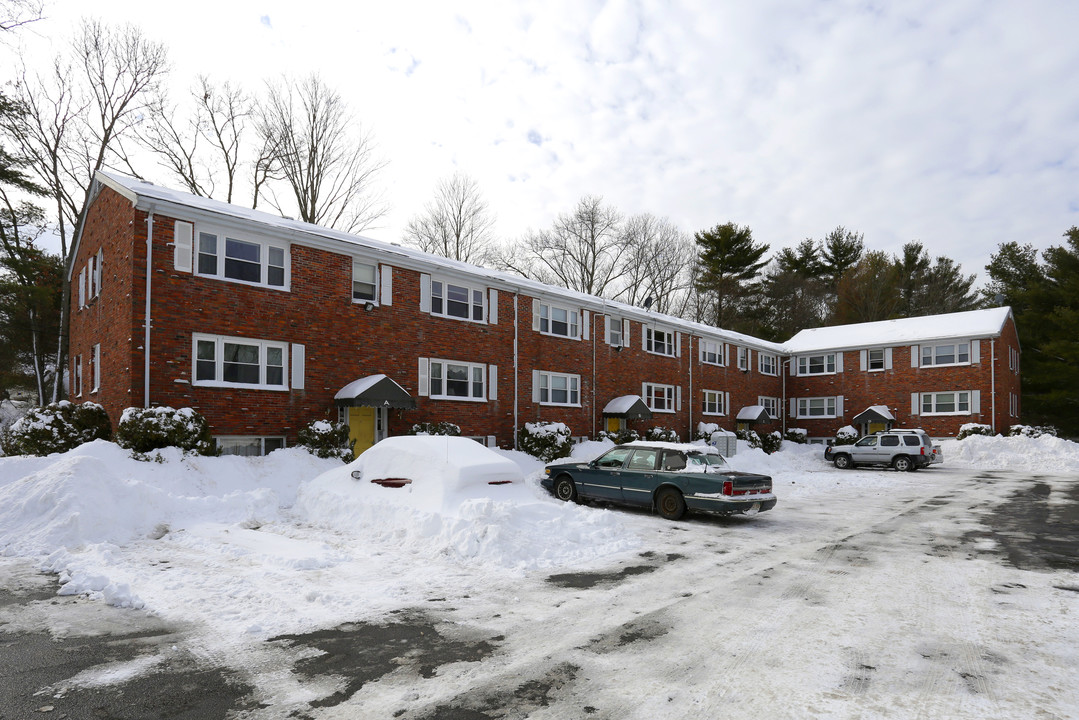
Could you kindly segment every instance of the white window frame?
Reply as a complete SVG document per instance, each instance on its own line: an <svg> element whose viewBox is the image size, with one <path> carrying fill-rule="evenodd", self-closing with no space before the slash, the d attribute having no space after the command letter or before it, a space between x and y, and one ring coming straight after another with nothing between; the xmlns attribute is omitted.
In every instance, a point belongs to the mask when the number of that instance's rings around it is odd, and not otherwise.
<svg viewBox="0 0 1079 720"><path fill-rule="evenodd" d="M238 233L233 233L218 227L210 226L200 226L195 229L193 241L194 249L193 271L195 275L250 286L260 287L282 291L289 291L291 280L291 249L288 243L248 237L237 237ZM252 265L257 263L241 258L229 258L226 251L229 241L259 247L259 282L232 277L225 275L226 264L229 259ZM281 284L271 284L269 277L271 268L279 268L283 271ZM282 265L270 262L271 249L282 253ZM203 269L203 258L214 258L214 273ZM213 252L208 252L204 243L205 236L214 238Z"/></svg>
<svg viewBox="0 0 1079 720"><path fill-rule="evenodd" d="M825 353L814 355L806 355L798 357L798 376L813 376L837 374L837 353ZM820 357L823 370L814 372L810 370L812 364L812 360Z"/></svg>
<svg viewBox="0 0 1079 720"><path fill-rule="evenodd" d="M921 393L919 410L921 415L950 416L955 415L968 415L972 414L971 406L973 393L968 390L956 390L952 391L938 391ZM952 404L954 409L946 411L938 411L940 397L949 395L953 396Z"/></svg>
<svg viewBox="0 0 1079 720"><path fill-rule="evenodd" d="M778 356L773 354L758 352L758 369L761 374L775 376L778 374Z"/></svg>
<svg viewBox="0 0 1079 720"><path fill-rule="evenodd" d="M669 413L673 413L677 412L675 407L676 395L676 386L653 383L643 383L643 398L646 404L652 412ZM656 399L662 397L661 403L665 406L660 408L656 401Z"/></svg>
<svg viewBox="0 0 1079 720"><path fill-rule="evenodd" d="M887 353L885 348L871 348L866 351L866 370L869 372L883 372L886 368L886 357ZM879 358L874 357L874 353L879 353Z"/></svg>
<svg viewBox="0 0 1079 720"><path fill-rule="evenodd" d="M81 353L74 356L72 386L72 395L75 397L81 397L83 392L83 378L82 357Z"/></svg>
<svg viewBox="0 0 1079 720"><path fill-rule="evenodd" d="M579 374L571 374L543 371L538 371L538 396L540 405L554 406L580 407L580 386L581 378ZM554 390L552 382L557 379L566 381L566 390L567 402L555 402L550 399Z"/></svg>
<svg viewBox="0 0 1079 720"><path fill-rule="evenodd" d="M725 416L728 412L726 405L727 394L723 391L709 390L702 390L702 414L713 416Z"/></svg>
<svg viewBox="0 0 1079 720"><path fill-rule="evenodd" d="M433 399L472 402L487 402L488 375L488 368L486 364L435 358L430 358L428 365L428 396ZM448 374L449 366L464 367L467 371L468 396L447 394L448 386ZM479 395L475 394L477 377L480 384ZM436 378L441 386L436 394L435 390Z"/></svg>
<svg viewBox="0 0 1079 720"><path fill-rule="evenodd" d="M435 316L454 320L486 324L487 320L488 298L487 287L457 280L450 280L443 277L432 276L430 280L430 314ZM468 318L449 313L451 285L454 290L463 290L467 292ZM479 318L475 318L478 309ZM453 300L459 304L461 300Z"/></svg>
<svg viewBox="0 0 1079 720"><path fill-rule="evenodd" d="M936 367L965 366L971 364L971 344L968 340L963 342L943 343L932 345L922 345L920 349L920 357L919 361L921 367ZM936 362L940 354L939 349L947 347L953 348L952 356L956 359L952 362ZM964 347L967 359L961 360ZM928 355L929 362L926 361Z"/></svg>
<svg viewBox="0 0 1079 720"><path fill-rule="evenodd" d="M379 303L379 267L377 263L373 262L369 262L357 258L353 258L352 269L352 288L351 292L352 302L356 304L363 304L370 302L377 304ZM369 285L371 297L357 297L357 291L356 287L358 283L364 285ZM371 274L371 280L361 279L357 279L357 269L361 267L366 268L370 268Z"/></svg>
<svg viewBox="0 0 1079 720"><path fill-rule="evenodd" d="M192 351L191 382L193 386L203 387L242 388L260 390L285 391L289 390L289 344L284 342L229 336L212 335L197 333L192 333ZM249 383L224 380L224 348L226 344L250 346L258 347L259 383ZM214 356L212 360L214 368L214 379L199 379L199 343L214 343ZM269 367L268 356L271 349L280 350L281 360L281 384L267 384L267 376ZM205 364L209 359L202 359Z"/></svg>
<svg viewBox="0 0 1079 720"><path fill-rule="evenodd" d="M724 343L720 341L714 341L701 338L699 348L699 355L701 363L719 366L724 366Z"/></svg>
<svg viewBox="0 0 1079 720"><path fill-rule="evenodd" d="M627 347L629 344L629 321L616 317L608 316L605 316L605 342L614 347Z"/></svg>
<svg viewBox="0 0 1079 720"><path fill-rule="evenodd" d="M582 313L577 309L555 304L539 301L537 305L538 319L538 330L541 334L556 337L560 337L577 340L581 338L581 323ZM566 318L565 322L567 331L564 335L553 331L555 311L565 313Z"/></svg>
<svg viewBox="0 0 1079 720"><path fill-rule="evenodd" d="M780 414L780 400L778 397L758 396L758 405L762 406L773 420L781 417Z"/></svg>
<svg viewBox="0 0 1079 720"><path fill-rule="evenodd" d="M738 346L737 353L737 366L739 370L748 371L750 367L750 348L743 346Z"/></svg>
<svg viewBox="0 0 1079 720"><path fill-rule="evenodd" d="M280 441L280 448L275 447L270 451L287 447L287 440L285 436L234 436L214 436L213 440L216 448L221 451L221 455L232 455L253 457L267 455L266 448L267 441ZM251 446L258 445L258 455L248 455L244 453L227 453L225 445L233 447Z"/></svg>
<svg viewBox="0 0 1079 720"><path fill-rule="evenodd" d="M837 418L837 396L826 396L824 397L819 397L797 398L797 417L810 419L825 418ZM822 401L823 407L823 413L819 414L814 414L810 412L814 401Z"/></svg>
<svg viewBox="0 0 1079 720"><path fill-rule="evenodd" d="M91 368L91 384L90 394L96 393L100 390L101 372L100 366L101 358L101 346L99 342L93 346L90 358Z"/></svg>
<svg viewBox="0 0 1079 720"><path fill-rule="evenodd" d="M675 357L678 352L678 348L679 334L674 331L667 330L660 328L654 328L645 326L645 350L649 353L666 357ZM661 343L657 342L657 334L661 334L666 338L666 342ZM669 352L660 351L655 348L662 347L668 349Z"/></svg>

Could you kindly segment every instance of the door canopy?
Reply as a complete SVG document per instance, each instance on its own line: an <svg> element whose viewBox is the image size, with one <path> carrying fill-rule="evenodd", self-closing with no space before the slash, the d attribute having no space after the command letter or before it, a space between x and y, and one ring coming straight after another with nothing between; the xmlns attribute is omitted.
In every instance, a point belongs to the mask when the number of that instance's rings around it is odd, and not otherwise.
<svg viewBox="0 0 1079 720"><path fill-rule="evenodd" d="M855 416L852 420L852 424L856 425L866 423L893 423L895 418L888 407L883 405L869 406L867 409Z"/></svg>
<svg viewBox="0 0 1079 720"><path fill-rule="evenodd" d="M639 395L628 395L615 398L606 404L602 413L604 417L611 417L631 419L650 419L653 417L651 412L643 400Z"/></svg>
<svg viewBox="0 0 1079 720"><path fill-rule="evenodd" d="M350 383L337 392L334 399L335 406L381 407L403 409L416 409L416 402L403 387L384 374L377 374L358 379Z"/></svg>
<svg viewBox="0 0 1079 720"><path fill-rule="evenodd" d="M736 417L737 422L754 423L767 423L775 421L763 406L759 405L744 406L738 413Z"/></svg>

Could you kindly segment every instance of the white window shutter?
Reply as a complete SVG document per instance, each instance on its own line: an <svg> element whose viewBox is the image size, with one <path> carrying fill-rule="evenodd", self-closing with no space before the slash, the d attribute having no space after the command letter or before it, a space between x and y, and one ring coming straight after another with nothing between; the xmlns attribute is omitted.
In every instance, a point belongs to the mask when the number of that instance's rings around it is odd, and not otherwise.
<svg viewBox="0 0 1079 720"><path fill-rule="evenodd" d="M622 342L623 346L629 346L630 342L630 332L631 324L628 319L623 321L623 335Z"/></svg>
<svg viewBox="0 0 1079 720"><path fill-rule="evenodd" d="M291 388L299 390L305 389L305 345L294 343L292 344L291 373Z"/></svg>
<svg viewBox="0 0 1079 720"><path fill-rule="evenodd" d="M193 250L193 224L185 221L176 221L174 227L174 269L179 272L192 272L193 266L192 258Z"/></svg>
<svg viewBox="0 0 1079 720"><path fill-rule="evenodd" d="M681 352L682 336L680 332L676 332L676 357L681 357Z"/></svg>
<svg viewBox="0 0 1079 720"><path fill-rule="evenodd" d="M497 365L492 365L489 365L488 399L493 400L498 400L497 385Z"/></svg>
<svg viewBox="0 0 1079 720"><path fill-rule="evenodd" d="M911 414L915 416L920 414L920 394L916 392L911 393Z"/></svg>
<svg viewBox="0 0 1079 720"><path fill-rule="evenodd" d="M540 303L538 299L533 299L533 331L540 331Z"/></svg>
<svg viewBox="0 0 1079 720"><path fill-rule="evenodd" d="M730 401L730 393L725 391L724 396L724 414L731 414Z"/></svg>
<svg viewBox="0 0 1079 720"><path fill-rule="evenodd" d="M797 376L798 358L794 356L790 357L789 374L792 376Z"/></svg>
<svg viewBox="0 0 1079 720"><path fill-rule="evenodd" d="M789 416L793 418L797 416L797 398L791 398L790 403Z"/></svg>
<svg viewBox="0 0 1079 720"><path fill-rule="evenodd" d="M591 316L589 310L582 310L582 338L586 341L590 339L590 322Z"/></svg>
<svg viewBox="0 0 1079 720"><path fill-rule="evenodd" d="M540 402L540 372L537 370L533 370L532 377L532 400L535 404Z"/></svg>
<svg viewBox="0 0 1079 720"><path fill-rule="evenodd" d="M868 370L868 350L860 350L860 370L864 372Z"/></svg>
<svg viewBox="0 0 1079 720"><path fill-rule="evenodd" d="M641 395L642 399L644 400L647 405L649 401L647 393L647 383L642 382L642 386Z"/></svg>
<svg viewBox="0 0 1079 720"><path fill-rule="evenodd" d="M87 276L88 290L87 295L88 299L93 299L96 295L95 287L96 273L96 256L91 255L88 261L87 270Z"/></svg>
<svg viewBox="0 0 1079 720"><path fill-rule="evenodd" d="M730 345L726 343L722 343L723 355L723 366L729 366L729 351Z"/></svg>
<svg viewBox="0 0 1079 720"><path fill-rule="evenodd" d="M970 405L971 413L976 414L981 413L980 402L980 390L975 390L971 392L971 398Z"/></svg>
<svg viewBox="0 0 1079 720"><path fill-rule="evenodd" d="M79 285L78 294L79 299L78 306L81 308L86 306L86 269L85 267L80 271L79 278Z"/></svg>
<svg viewBox="0 0 1079 720"><path fill-rule="evenodd" d="M605 340L606 344L612 344L611 339L611 317L608 315L604 315L604 326Z"/></svg>
<svg viewBox="0 0 1079 720"><path fill-rule="evenodd" d="M648 343L649 333L649 329L646 325L642 323L642 350L649 351Z"/></svg>
<svg viewBox="0 0 1079 720"><path fill-rule="evenodd" d="M844 414L844 396L841 395L836 397L836 409L837 417L842 417Z"/></svg>
<svg viewBox="0 0 1079 720"><path fill-rule="evenodd" d="M913 345L910 347L911 359L911 367L919 367L920 355L920 345Z"/></svg>
<svg viewBox="0 0 1079 720"><path fill-rule="evenodd" d="M497 448L496 436L492 435L486 436L486 441L487 447L492 448Z"/></svg>
<svg viewBox="0 0 1079 720"><path fill-rule="evenodd" d="M681 411L682 407L682 388L680 385L676 387L676 411Z"/></svg>
<svg viewBox="0 0 1079 720"><path fill-rule="evenodd" d="M420 357L418 361L418 381L417 394L424 397L429 396L430 383L429 374L429 358ZM427 276L429 281L429 276Z"/></svg>
<svg viewBox="0 0 1079 720"><path fill-rule="evenodd" d="M431 276L428 274L420 274L420 311L426 313L431 313Z"/></svg>
<svg viewBox="0 0 1079 720"><path fill-rule="evenodd" d="M489 291L489 298L488 321L491 324L497 324L498 320L498 293L497 289L491 288Z"/></svg>
<svg viewBox="0 0 1079 720"><path fill-rule="evenodd" d="M97 256L97 261L95 266L96 276L96 282L97 294L100 295L102 290L103 268L103 249L99 249Z"/></svg>
<svg viewBox="0 0 1079 720"><path fill-rule="evenodd" d="M843 352L836 352L836 372L841 374L844 370L843 363Z"/></svg>
<svg viewBox="0 0 1079 720"><path fill-rule="evenodd" d="M884 367L888 370L892 369L892 347L887 347L884 351Z"/></svg>
<svg viewBox="0 0 1079 720"><path fill-rule="evenodd" d="M974 364L980 363L980 340L972 340L970 343L970 362Z"/></svg>
<svg viewBox="0 0 1079 720"><path fill-rule="evenodd" d="M381 305L392 305L392 288L393 270L392 266L386 265L381 265L381 285L379 301Z"/></svg>

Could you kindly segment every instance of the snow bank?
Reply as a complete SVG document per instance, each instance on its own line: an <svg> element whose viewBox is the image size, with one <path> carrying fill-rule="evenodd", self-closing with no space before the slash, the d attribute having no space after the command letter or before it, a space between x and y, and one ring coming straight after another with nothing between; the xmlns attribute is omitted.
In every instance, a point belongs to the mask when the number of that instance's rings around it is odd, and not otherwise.
<svg viewBox="0 0 1079 720"><path fill-rule="evenodd" d="M941 442L945 466L992 470L1016 470L1051 473L1079 473L1079 443L1045 435L1034 438L1019 436L1013 437L972 435L960 441L946 440Z"/></svg>

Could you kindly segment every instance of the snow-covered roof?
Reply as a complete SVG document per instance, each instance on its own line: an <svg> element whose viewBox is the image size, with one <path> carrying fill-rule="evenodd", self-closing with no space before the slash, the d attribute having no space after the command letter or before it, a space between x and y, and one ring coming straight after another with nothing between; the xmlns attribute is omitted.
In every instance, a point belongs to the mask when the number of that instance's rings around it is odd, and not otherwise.
<svg viewBox="0 0 1079 720"><path fill-rule="evenodd" d="M603 409L603 414L620 414L628 412L635 404L642 401L640 395L627 395L617 397L608 402Z"/></svg>
<svg viewBox="0 0 1079 720"><path fill-rule="evenodd" d="M674 317L624 303L542 283L519 276L426 253L416 249L324 227L171 189L115 173L98 171L94 180L127 197L134 206L146 211L153 209L162 212L194 211L222 222L256 223L268 233L279 235L289 241L342 253L368 253L384 257L388 263L425 271L482 279L489 286L508 291L518 291L530 296L571 302L591 311L630 318L650 325L657 324L677 330L778 354L784 352L781 345L740 333ZM82 233L75 239L76 249Z"/></svg>
<svg viewBox="0 0 1079 720"><path fill-rule="evenodd" d="M909 344L941 339L994 337L999 336L1011 312L1010 306L945 314L802 330L782 346L788 354L797 354L820 350L835 350Z"/></svg>
<svg viewBox="0 0 1079 720"><path fill-rule="evenodd" d="M335 399L340 399L353 398L363 393L375 385L383 379L388 377L384 374L375 374L358 379L345 386L335 394Z"/></svg>
<svg viewBox="0 0 1079 720"><path fill-rule="evenodd" d="M771 419L767 412L766 408L760 405L744 406L737 414L736 421L751 422L760 421L762 414L766 419Z"/></svg>
<svg viewBox="0 0 1079 720"><path fill-rule="evenodd" d="M855 422L872 422L881 420L894 422L895 418L888 406L882 405L872 405L851 419Z"/></svg>

